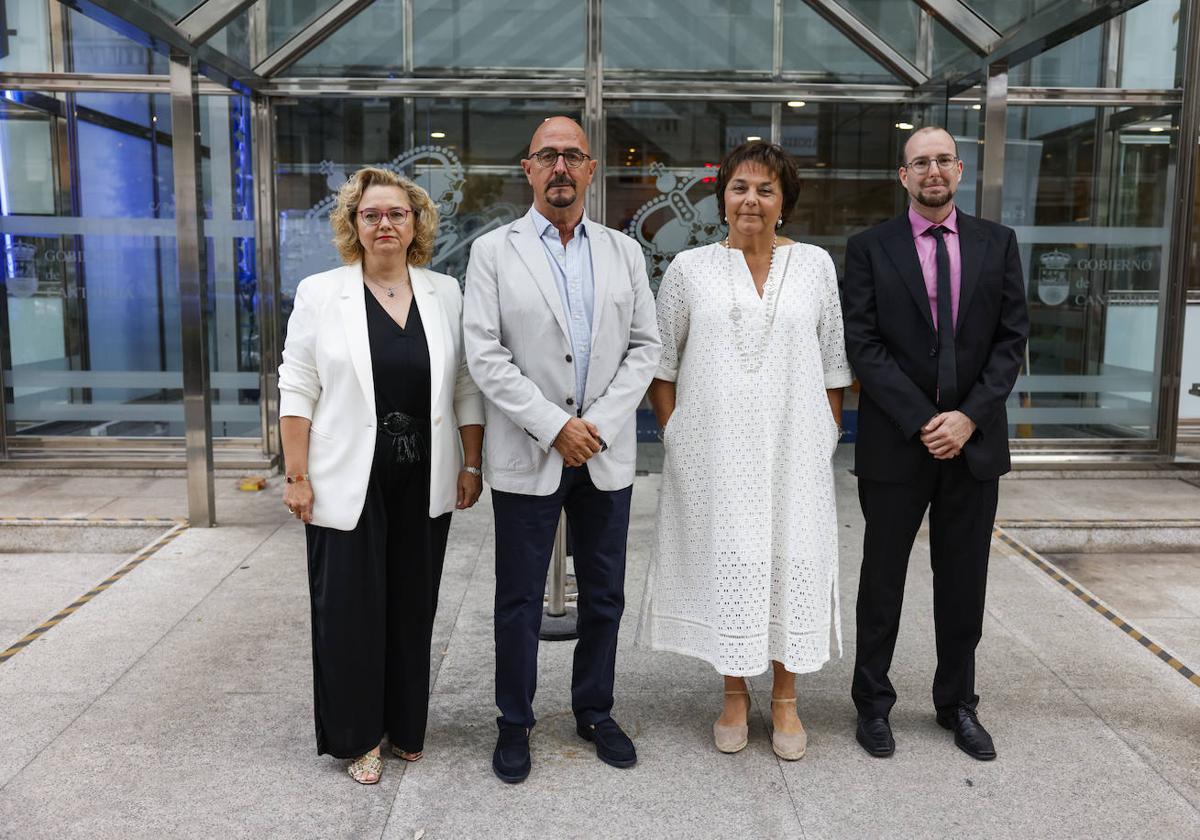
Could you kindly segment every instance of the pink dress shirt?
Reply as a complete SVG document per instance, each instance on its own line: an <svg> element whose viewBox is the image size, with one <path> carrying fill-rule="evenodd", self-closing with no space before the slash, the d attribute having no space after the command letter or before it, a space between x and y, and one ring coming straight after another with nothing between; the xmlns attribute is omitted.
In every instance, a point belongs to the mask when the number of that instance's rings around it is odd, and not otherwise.
<svg viewBox="0 0 1200 840"><path fill-rule="evenodd" d="M936 241L934 236L926 233L935 223L921 216L910 206L908 213L918 258L922 271L927 292L933 323L936 330L938 321ZM955 208L946 219L939 223L949 231L943 235L946 243L949 258L952 313L955 327L957 323L961 288L961 255L957 224L957 209Z"/></svg>

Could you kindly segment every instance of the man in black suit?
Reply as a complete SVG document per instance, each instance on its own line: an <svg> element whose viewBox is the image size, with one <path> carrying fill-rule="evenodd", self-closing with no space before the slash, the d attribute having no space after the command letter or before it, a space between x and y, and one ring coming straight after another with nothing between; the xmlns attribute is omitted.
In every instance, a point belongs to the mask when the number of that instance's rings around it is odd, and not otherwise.
<svg viewBox="0 0 1200 840"><path fill-rule="evenodd" d="M856 472L866 528L857 609L857 650L852 693L858 712L857 740L872 756L891 756L895 746L888 717L897 696L888 676L897 636L910 550L928 507L937 661L932 693L939 725L954 731L955 744L974 758L990 761L996 754L992 739L976 717L975 650L981 637L988 558L1000 476L1010 469L1006 401L1020 369L1029 327L1016 234L1007 227L956 211L953 198L964 171L953 139L944 129L929 127L915 131L906 144L898 178L911 197L909 208L899 216L851 238L847 245L843 307L848 355L861 386Z"/></svg>

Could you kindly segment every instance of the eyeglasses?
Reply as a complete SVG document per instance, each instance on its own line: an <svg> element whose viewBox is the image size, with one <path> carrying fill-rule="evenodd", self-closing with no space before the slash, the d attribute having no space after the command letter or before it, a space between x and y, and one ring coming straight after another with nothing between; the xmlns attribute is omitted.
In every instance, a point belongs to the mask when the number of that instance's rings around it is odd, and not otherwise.
<svg viewBox="0 0 1200 840"><path fill-rule="evenodd" d="M548 168L555 165L559 156L562 156L567 167L573 169L581 167L587 160L592 159L589 155L577 149L572 149L561 151L545 148L530 155L528 159L536 161L541 167Z"/></svg>
<svg viewBox="0 0 1200 840"><path fill-rule="evenodd" d="M415 214L416 211L407 208L395 207L386 211L387 218L392 225L397 226L403 225L411 214ZM369 208L358 211L358 215L367 226L376 226L380 224L385 213L375 208Z"/></svg>
<svg viewBox="0 0 1200 840"><path fill-rule="evenodd" d="M959 157L947 154L941 155L932 161L927 158L918 158L903 164L904 168L919 176L927 174L932 163L936 162L939 169L943 171L949 171L953 169L959 161Z"/></svg>

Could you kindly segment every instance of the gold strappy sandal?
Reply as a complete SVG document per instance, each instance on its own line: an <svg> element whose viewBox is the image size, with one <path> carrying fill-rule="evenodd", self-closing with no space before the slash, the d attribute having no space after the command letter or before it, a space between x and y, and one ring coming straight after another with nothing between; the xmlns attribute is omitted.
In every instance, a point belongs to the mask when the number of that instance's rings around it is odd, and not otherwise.
<svg viewBox="0 0 1200 840"><path fill-rule="evenodd" d="M348 774L359 784L368 785L378 784L382 774L383 762L378 754L367 753L349 763L347 767Z"/></svg>
<svg viewBox="0 0 1200 840"><path fill-rule="evenodd" d="M415 762L419 760L423 757L423 751L412 753L404 751L400 747L393 745L391 751L393 755L407 762Z"/></svg>

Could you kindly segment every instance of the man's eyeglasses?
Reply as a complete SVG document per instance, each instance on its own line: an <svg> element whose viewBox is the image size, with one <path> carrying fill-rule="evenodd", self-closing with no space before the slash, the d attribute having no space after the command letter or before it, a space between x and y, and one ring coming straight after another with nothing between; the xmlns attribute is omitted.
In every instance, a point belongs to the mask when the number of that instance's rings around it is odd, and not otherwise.
<svg viewBox="0 0 1200 840"><path fill-rule="evenodd" d="M403 225L410 215L416 211L405 208L396 207L389 209L386 213L388 219L392 225L397 226ZM358 211L358 215L367 226L376 226L381 223L384 212L373 208L369 208Z"/></svg>
<svg viewBox="0 0 1200 840"><path fill-rule="evenodd" d="M953 155L946 154L938 156L934 161L927 158L918 158L903 164L903 167L907 169L912 173L921 176L927 174L932 164L935 162L940 170L945 171L950 171L957 165L959 158Z"/></svg>
<svg viewBox="0 0 1200 840"><path fill-rule="evenodd" d="M555 165L559 156L562 156L567 167L573 169L581 167L587 160L592 159L589 155L577 149L570 149L562 152L549 148L545 148L529 155L529 159L537 162L541 167L548 168Z"/></svg>

